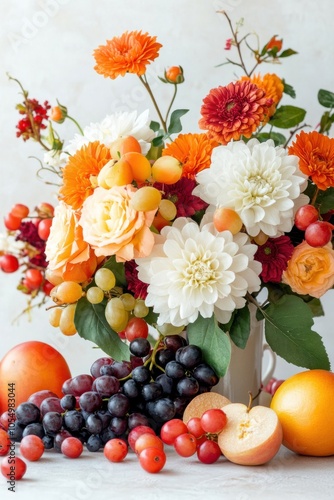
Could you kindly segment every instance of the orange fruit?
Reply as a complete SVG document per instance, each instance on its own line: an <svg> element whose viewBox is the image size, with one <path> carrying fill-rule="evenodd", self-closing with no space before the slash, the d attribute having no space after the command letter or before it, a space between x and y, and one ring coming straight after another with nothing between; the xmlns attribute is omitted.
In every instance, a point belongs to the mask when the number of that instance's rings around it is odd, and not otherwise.
<svg viewBox="0 0 334 500"><path fill-rule="evenodd" d="M319 368L298 373L290 377L282 383L275 393L270 406L277 414L283 429L283 444L289 449L301 455L320 456L334 455L334 373Z"/></svg>
<svg viewBox="0 0 334 500"><path fill-rule="evenodd" d="M129 152L136 152L141 153L141 146L139 142L135 137L131 136L124 136L126 137L121 137L111 143L110 148L111 155L113 159L119 160L123 155Z"/></svg>
<svg viewBox="0 0 334 500"><path fill-rule="evenodd" d="M35 341L28 341L17 345L7 352L0 363L0 414L9 409L9 402L11 408L14 403L16 408L20 403L27 401L30 395L35 392L46 389L55 393L58 397L62 397L62 386L65 380L71 377L70 370L66 361L62 355L53 347L43 342Z"/></svg>
<svg viewBox="0 0 334 500"><path fill-rule="evenodd" d="M129 152L122 155L122 159L129 163L131 168L134 180L140 183L145 181L151 177L151 165L149 161L145 156L138 152Z"/></svg>

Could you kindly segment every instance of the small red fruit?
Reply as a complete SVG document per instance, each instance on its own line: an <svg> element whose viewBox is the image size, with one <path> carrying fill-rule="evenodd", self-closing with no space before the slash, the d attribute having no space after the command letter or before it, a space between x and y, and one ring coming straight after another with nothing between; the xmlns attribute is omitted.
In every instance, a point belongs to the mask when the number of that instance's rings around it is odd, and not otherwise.
<svg viewBox="0 0 334 500"><path fill-rule="evenodd" d="M195 454L196 453L197 445L198 444L195 436L189 433L185 433L176 437L174 441L174 446L175 450L180 456L185 457L189 457Z"/></svg>
<svg viewBox="0 0 334 500"><path fill-rule="evenodd" d="M22 478L26 472L27 466L25 462L20 458L16 456L12 458L9 454L9 456L4 457L1 463L1 472L4 477L9 481L14 481L22 479Z"/></svg>
<svg viewBox="0 0 334 500"><path fill-rule="evenodd" d="M198 458L202 463L209 464L215 463L220 457L222 453L221 452L219 445L214 441L207 439L204 441L198 446L197 451L197 456Z"/></svg>
<svg viewBox="0 0 334 500"><path fill-rule="evenodd" d="M313 247L322 247L331 241L332 235L332 231L334 226L330 223L325 221L316 221L308 226L305 231L305 239L308 244Z"/></svg>
<svg viewBox="0 0 334 500"><path fill-rule="evenodd" d="M305 231L309 225L315 222L319 219L319 213L317 209L312 205L304 205L299 208L296 212L295 217L295 226L300 230Z"/></svg>
<svg viewBox="0 0 334 500"><path fill-rule="evenodd" d="M201 426L205 432L210 433L217 434L222 431L225 426L227 422L227 418L225 413L222 409L214 408L208 410L204 412L201 418Z"/></svg>
<svg viewBox="0 0 334 500"><path fill-rule="evenodd" d="M104 455L109 461L114 462L120 462L124 460L128 452L128 447L126 443L123 439L118 438L114 438L107 441L107 442L104 447Z"/></svg>
<svg viewBox="0 0 334 500"><path fill-rule="evenodd" d="M22 438L20 445L20 451L23 457L30 461L38 461L42 456L44 452L44 444L42 440L39 436L35 435L27 435Z"/></svg>
<svg viewBox="0 0 334 500"><path fill-rule="evenodd" d="M136 441L139 437L140 436L145 433L149 433L153 435L156 435L154 430L148 426L142 425L138 425L140 426L137 426L132 429L131 430L128 435L128 443L133 452L134 450L135 452L135 445Z"/></svg>
<svg viewBox="0 0 334 500"><path fill-rule="evenodd" d="M48 239L50 233L50 229L52 224L52 218L44 218L46 219L41 219L38 226L38 234L41 239L45 241Z"/></svg>
<svg viewBox="0 0 334 500"><path fill-rule="evenodd" d="M163 424L160 431L160 436L163 442L168 445L173 445L174 441L175 441L176 437L188 431L187 425L180 419L171 419Z"/></svg>
<svg viewBox="0 0 334 500"><path fill-rule="evenodd" d="M12 216L22 219L27 217L29 214L29 208L25 205L17 203L17 204L14 205L10 212Z"/></svg>
<svg viewBox="0 0 334 500"><path fill-rule="evenodd" d="M0 257L0 267L3 272L10 273L15 272L19 267L19 262L17 258L13 255L7 254L5 254Z"/></svg>
<svg viewBox="0 0 334 500"><path fill-rule="evenodd" d="M160 471L164 466L166 462L166 456L165 452L161 449L150 447L142 450L139 456L139 460L140 464L145 471L152 473L156 473Z"/></svg>
<svg viewBox="0 0 334 500"><path fill-rule="evenodd" d="M149 331L147 322L145 320L141 318L134 317L129 320L129 321L125 329L124 328L124 333L127 340L130 342L137 338L146 338L148 337L148 333Z"/></svg>
<svg viewBox="0 0 334 500"><path fill-rule="evenodd" d="M67 437L62 441L61 446L61 451L66 457L71 458L78 458L82 453L83 449L83 445L81 441L77 438L75 437Z"/></svg>
<svg viewBox="0 0 334 500"><path fill-rule="evenodd" d="M7 229L11 231L15 231L19 229L21 225L22 219L21 217L17 217L9 213L4 218L4 224Z"/></svg>
<svg viewBox="0 0 334 500"><path fill-rule="evenodd" d="M7 454L10 448L10 438L8 434L4 429L0 429L0 456L3 456Z"/></svg>

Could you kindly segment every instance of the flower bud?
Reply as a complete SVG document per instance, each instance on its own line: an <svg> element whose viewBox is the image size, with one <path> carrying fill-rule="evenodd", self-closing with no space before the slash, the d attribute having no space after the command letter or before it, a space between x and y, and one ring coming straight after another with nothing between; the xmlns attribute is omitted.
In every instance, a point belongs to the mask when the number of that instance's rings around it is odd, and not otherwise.
<svg viewBox="0 0 334 500"><path fill-rule="evenodd" d="M168 83L179 84L184 82L183 70L181 66L173 66L165 70L164 76Z"/></svg>

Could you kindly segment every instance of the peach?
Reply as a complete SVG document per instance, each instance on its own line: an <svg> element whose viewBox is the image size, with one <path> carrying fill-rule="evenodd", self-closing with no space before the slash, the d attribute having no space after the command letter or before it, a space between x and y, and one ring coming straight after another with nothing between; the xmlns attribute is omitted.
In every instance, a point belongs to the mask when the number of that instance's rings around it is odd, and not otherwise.
<svg viewBox="0 0 334 500"><path fill-rule="evenodd" d="M218 436L218 444L222 452L227 459L236 464L245 465L260 465L268 462L276 455L282 443L283 435L282 427L276 413L268 407L260 406L256 406L250 409L246 405L239 403L232 403L222 407L227 417L227 423L225 427Z"/></svg>
<svg viewBox="0 0 334 500"><path fill-rule="evenodd" d="M112 160L107 163L100 171L97 178L97 182L99 186L108 189L114 186L121 186L129 184L133 181L133 176L131 167L128 162L122 159L116 162Z"/></svg>
<svg viewBox="0 0 334 500"><path fill-rule="evenodd" d="M141 153L141 147L139 141L135 137L131 136L125 136L117 139L111 143L110 148L110 152L113 159L118 160L125 154L129 152L136 152Z"/></svg>
<svg viewBox="0 0 334 500"><path fill-rule="evenodd" d="M175 158L171 156L166 155L159 158L153 163L152 168L152 176L155 182L163 183L168 185L176 183L180 179L182 175L182 166L180 162Z"/></svg>

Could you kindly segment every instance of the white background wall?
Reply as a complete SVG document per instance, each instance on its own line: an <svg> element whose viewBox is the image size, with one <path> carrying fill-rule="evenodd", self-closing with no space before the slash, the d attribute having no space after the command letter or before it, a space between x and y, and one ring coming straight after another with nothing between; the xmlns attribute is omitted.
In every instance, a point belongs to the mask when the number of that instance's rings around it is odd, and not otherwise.
<svg viewBox="0 0 334 500"><path fill-rule="evenodd" d="M6 72L19 79L32 97L55 104L56 98L68 106L70 112L82 125L101 120L106 114L117 110L146 109L150 104L136 76L131 75L112 81L99 75L93 70L94 63L92 52L97 46L127 30L142 30L157 36L163 47L151 71L151 82L159 102L166 102L171 88L156 82L155 73L162 75L164 68L173 65L182 65L185 71L186 83L180 87L176 106L191 109L183 122L185 132L198 131L197 125L201 103L211 88L229 83L234 77L235 68L231 66L215 67L234 53L224 52L225 40L231 36L224 16L215 11L226 9L234 23L243 17L245 30L259 33L262 47L275 33L284 39L284 48L294 48L299 54L288 59L281 65L261 67L261 72L275 72L293 86L297 93L296 105L308 108L307 122L315 127L322 111L316 98L319 87L334 91L333 55L334 39L333 21L334 7L332 0L323 0L319 3L314 0L251 0L114 0L0 0L1 13L0 40L0 150L1 157L0 210L1 220L15 202L25 203L32 208L41 201L56 201L54 192L36 178L37 161L27 157L40 155L40 148L32 142L25 143L15 138L15 125L19 119L14 106L20 101L19 88L7 79ZM14 345L26 340L43 340L56 347L67 359L74 374L88 371L91 362L99 356L99 351L92 349L92 345L78 337L66 338L50 326L44 310L34 310L30 322L26 316L12 322L26 305L25 297L14 289L20 276L0 273L0 358ZM330 291L323 300L326 318L316 319L315 329L322 335L333 366L334 362L334 292ZM301 370L279 359L276 376L280 378ZM69 127L64 137L71 138L75 128ZM285 103L294 104L287 97Z"/></svg>

